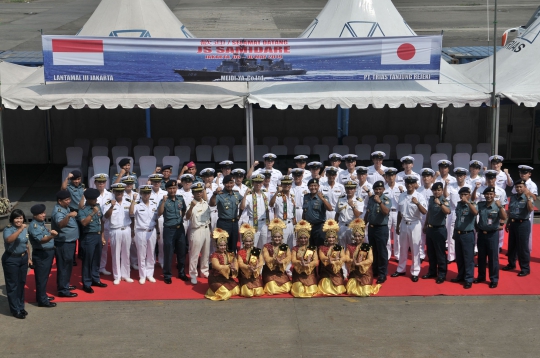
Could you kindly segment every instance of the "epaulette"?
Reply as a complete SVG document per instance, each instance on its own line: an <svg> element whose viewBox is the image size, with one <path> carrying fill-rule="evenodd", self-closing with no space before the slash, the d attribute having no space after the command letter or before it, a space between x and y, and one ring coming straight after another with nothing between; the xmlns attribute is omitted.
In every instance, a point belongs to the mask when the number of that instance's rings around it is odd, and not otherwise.
<svg viewBox="0 0 540 358"><path fill-rule="evenodd" d="M62 212L62 210L60 209L58 209L58 212Z"/></svg>
<svg viewBox="0 0 540 358"><path fill-rule="evenodd" d="M37 224L35 222L34 224L34 228L37 228Z"/></svg>
<svg viewBox="0 0 540 358"><path fill-rule="evenodd" d="M282 193L278 193L277 196L277 197L281 197L282 195Z"/></svg>
<svg viewBox="0 0 540 358"><path fill-rule="evenodd" d="M293 198L296 196L292 193L290 193L290 196Z"/></svg>
<svg viewBox="0 0 540 358"><path fill-rule="evenodd" d="M357 197L357 199L360 203L361 202L364 200L360 197Z"/></svg>
<svg viewBox="0 0 540 358"><path fill-rule="evenodd" d="M81 185L83 189L85 189L85 185L83 182Z"/></svg>
<svg viewBox="0 0 540 358"><path fill-rule="evenodd" d="M346 197L346 194L344 194L339 197L341 198Z"/></svg>
<svg viewBox="0 0 540 358"><path fill-rule="evenodd" d="M140 204L140 201L137 201L136 204Z"/></svg>
<svg viewBox="0 0 540 358"><path fill-rule="evenodd" d="M6 227L10 228L11 227L13 226L10 224L9 223Z"/></svg>
<svg viewBox="0 0 540 358"><path fill-rule="evenodd" d="M111 202L111 200L109 200L104 204L110 204Z"/></svg>
<svg viewBox="0 0 540 358"><path fill-rule="evenodd" d="M131 202L131 199L127 198L126 197L126 201Z"/></svg>

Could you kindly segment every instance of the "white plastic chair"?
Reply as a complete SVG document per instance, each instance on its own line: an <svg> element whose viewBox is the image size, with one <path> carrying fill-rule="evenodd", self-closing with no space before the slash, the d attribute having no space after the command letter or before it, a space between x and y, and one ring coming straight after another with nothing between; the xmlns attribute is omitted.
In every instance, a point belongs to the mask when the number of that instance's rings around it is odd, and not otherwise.
<svg viewBox="0 0 540 358"><path fill-rule="evenodd" d="M346 145L335 145L332 149L332 153L337 153L343 155L349 154L350 153L349 150L350 150L348 146Z"/></svg>
<svg viewBox="0 0 540 358"><path fill-rule="evenodd" d="M468 169L470 160L471 160L470 155L467 153L455 153L453 157L453 164L454 168L458 167L462 167L466 169Z"/></svg>
<svg viewBox="0 0 540 358"><path fill-rule="evenodd" d="M270 152L276 155L287 155L287 147L284 145L275 145L271 147Z"/></svg>
<svg viewBox="0 0 540 358"><path fill-rule="evenodd" d="M97 138L93 140L92 145L93 147L98 146L104 146L108 148L108 143L109 143L108 139L104 138Z"/></svg>
<svg viewBox="0 0 540 358"><path fill-rule="evenodd" d="M178 145L180 146L175 146L174 151L174 155L180 158L181 163L189 161L191 156L191 148L188 146L182 145Z"/></svg>
<svg viewBox="0 0 540 358"><path fill-rule="evenodd" d="M484 153L488 154L488 157L491 156L492 151L491 144L489 143L478 143L476 152L479 153Z"/></svg>
<svg viewBox="0 0 540 358"><path fill-rule="evenodd" d="M190 148L190 152L195 151L196 140L194 138L190 137L182 137L184 138L180 138L179 143L180 146L187 146ZM181 157L180 156L181 160L185 160L181 158L183 157Z"/></svg>
<svg viewBox="0 0 540 358"><path fill-rule="evenodd" d="M171 177L173 178L177 178L180 168L180 158L176 156L164 156L162 160L164 166L165 165L170 165L172 166L171 171Z"/></svg>
<svg viewBox="0 0 540 358"><path fill-rule="evenodd" d="M142 156L149 156L151 152L150 151L150 147L146 145L138 145L133 148L133 149L135 164L138 165L139 163L139 158Z"/></svg>
<svg viewBox="0 0 540 358"><path fill-rule="evenodd" d="M153 148L154 146L154 142L153 138L141 137L142 138L138 138L137 143L138 146L148 146L148 148Z"/></svg>
<svg viewBox="0 0 540 358"><path fill-rule="evenodd" d="M358 137L354 136L344 136L342 140L343 145L347 145L349 148L349 152L352 153L355 151L355 147L358 143Z"/></svg>
<svg viewBox="0 0 540 358"><path fill-rule="evenodd" d="M217 145L217 138L213 136L205 136L201 138L201 145L208 145L212 147Z"/></svg>
<svg viewBox="0 0 540 358"><path fill-rule="evenodd" d="M79 147L83 149L83 158L88 158L88 156L90 148L90 140L85 138L78 138L74 140L74 147Z"/></svg>
<svg viewBox="0 0 540 358"><path fill-rule="evenodd" d="M163 161L163 157L168 156L171 154L171 151L169 147L167 146L155 146L153 150L153 154L156 159L157 166L158 165L162 165Z"/></svg>
<svg viewBox="0 0 540 358"><path fill-rule="evenodd" d="M439 135L437 134L428 134L424 136L424 144L431 144L429 145L433 148L435 148L436 144L440 143L439 142Z"/></svg>
<svg viewBox="0 0 540 358"><path fill-rule="evenodd" d="M308 145L312 150L315 145L319 144L319 140L317 137L313 136L308 136L303 138L302 143L304 145Z"/></svg>
<svg viewBox="0 0 540 358"><path fill-rule="evenodd" d="M409 143L400 143L396 145L396 155L398 160L405 156L412 154L412 145Z"/></svg>
<svg viewBox="0 0 540 358"><path fill-rule="evenodd" d="M293 154L294 152L294 147L299 144L299 139L296 137L287 137L283 138L283 146L284 144L287 148L288 154Z"/></svg>
<svg viewBox="0 0 540 358"><path fill-rule="evenodd" d="M212 147L209 145L198 145L196 148L196 157L197 161L204 161L208 162L211 161L212 151Z"/></svg>
<svg viewBox="0 0 540 358"><path fill-rule="evenodd" d="M452 158L452 144L450 143L437 143L435 148L437 153L445 153L447 156L447 158Z"/></svg>
<svg viewBox="0 0 540 358"><path fill-rule="evenodd" d="M468 153L469 155L469 157L472 153L472 145L468 143L460 143L456 144L455 152L458 153Z"/></svg>
<svg viewBox="0 0 540 358"><path fill-rule="evenodd" d="M263 157L264 154L268 153L268 146L264 145L254 145L254 158L257 162L258 161L262 162L264 158Z"/></svg>
<svg viewBox="0 0 540 358"><path fill-rule="evenodd" d="M413 171L417 172L415 173L420 173L421 170L424 166L424 156L421 154L410 154L414 159L413 167Z"/></svg>
<svg viewBox="0 0 540 358"><path fill-rule="evenodd" d="M95 184L92 178L95 174L109 174L110 166L111 161L109 157L105 156L97 156L92 159L92 167L89 167L88 173L89 173L88 183L90 188L95 188ZM106 180L106 187L108 190L110 183L111 177Z"/></svg>
<svg viewBox="0 0 540 358"><path fill-rule="evenodd" d="M329 149L328 145L322 144L318 144L313 146L313 150L312 154L320 155L319 156L319 161L322 162L323 162L328 159L330 152L329 154Z"/></svg>
<svg viewBox="0 0 540 358"><path fill-rule="evenodd" d="M229 158L229 154L230 150L228 146L226 145L217 145L213 147L213 157L215 162L219 162L230 159Z"/></svg>
<svg viewBox="0 0 540 358"><path fill-rule="evenodd" d="M489 155L485 153L481 152L483 153L473 153L471 157L471 160L476 160L482 162L484 166L489 168ZM484 170L483 168L482 168L481 169L482 174ZM469 166L468 164L466 168L470 167Z"/></svg>
<svg viewBox="0 0 540 358"><path fill-rule="evenodd" d="M431 152L432 150L431 145L427 144L417 144L415 147L415 152L416 154L420 154L424 157L424 162L421 164L424 166L428 166L430 162L429 161L431 156Z"/></svg>
<svg viewBox="0 0 540 358"><path fill-rule="evenodd" d="M368 144L357 144L354 151L357 156L358 156L358 160L370 160L371 156L371 146Z"/></svg>
<svg viewBox="0 0 540 358"><path fill-rule="evenodd" d="M438 171L438 166L437 162L444 159L447 160L448 158L446 154L444 153L433 153L430 158L431 163L431 167L434 171Z"/></svg>
<svg viewBox="0 0 540 358"><path fill-rule="evenodd" d="M67 147L66 150L67 165L63 168L62 173L62 182L66 178L70 171L76 170L83 171L81 170L83 155L83 149L80 147Z"/></svg>
<svg viewBox="0 0 540 358"><path fill-rule="evenodd" d="M339 144L338 138L333 136L324 136L326 137L322 137L321 144L328 145L329 148L333 148L334 146Z"/></svg>
<svg viewBox="0 0 540 358"><path fill-rule="evenodd" d="M130 155L131 154L131 150L133 146L133 142L131 138L117 138L116 141L116 146L125 146L128 150L128 154L126 155ZM114 161L113 162L114 164Z"/></svg>
<svg viewBox="0 0 540 358"><path fill-rule="evenodd" d="M235 138L230 136L224 136L219 138L219 145L225 145L231 148L236 144L235 142Z"/></svg>
<svg viewBox="0 0 540 358"><path fill-rule="evenodd" d="M263 137L262 143L264 144L262 145L266 145L270 148L276 145L278 145L278 138L276 137L269 136L267 137Z"/></svg>
<svg viewBox="0 0 540 358"><path fill-rule="evenodd" d="M294 154L297 155L301 155L301 154L305 155L309 155L311 154L311 150L309 145L296 145L294 148Z"/></svg>
<svg viewBox="0 0 540 358"><path fill-rule="evenodd" d="M378 141L376 135L363 135L361 138L361 143L364 144L368 144L373 148L374 148Z"/></svg>
<svg viewBox="0 0 540 358"><path fill-rule="evenodd" d="M93 146L91 150L92 158L96 156L108 156L108 148L105 146Z"/></svg>
<svg viewBox="0 0 540 358"><path fill-rule="evenodd" d="M113 163L115 163L117 158L120 157L126 157L129 155L128 150L129 149L125 146L114 146L111 151L112 153L112 159Z"/></svg>
<svg viewBox="0 0 540 358"><path fill-rule="evenodd" d="M148 180L148 176L153 173L157 165L156 157L152 156L142 156L139 158L140 170L140 175L138 175L138 186L146 184Z"/></svg>
<svg viewBox="0 0 540 358"><path fill-rule="evenodd" d="M420 144L420 136L417 134L408 134L404 136L404 143L410 143L413 148L418 144Z"/></svg>
<svg viewBox="0 0 540 358"><path fill-rule="evenodd" d="M236 162L246 162L247 160L247 149L246 145L234 145L233 148L233 161Z"/></svg>
<svg viewBox="0 0 540 358"><path fill-rule="evenodd" d="M385 153L385 158L386 160L390 158L390 154L391 150L390 144L386 143L379 143L374 146L374 151L381 151Z"/></svg>
<svg viewBox="0 0 540 358"><path fill-rule="evenodd" d="M169 147L170 151L168 152L171 153L174 151L175 141L174 143L174 138L168 137L164 137L166 138L159 138L158 141L158 146L165 146Z"/></svg>

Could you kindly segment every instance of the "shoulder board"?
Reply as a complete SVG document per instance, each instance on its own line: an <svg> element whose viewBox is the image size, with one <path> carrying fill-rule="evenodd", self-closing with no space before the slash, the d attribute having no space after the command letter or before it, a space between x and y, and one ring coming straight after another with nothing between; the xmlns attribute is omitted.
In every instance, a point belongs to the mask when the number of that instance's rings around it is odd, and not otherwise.
<svg viewBox="0 0 540 358"><path fill-rule="evenodd" d="M127 198L126 197L126 201L131 202L131 199Z"/></svg>
<svg viewBox="0 0 540 358"><path fill-rule="evenodd" d="M136 173L134 172L132 172L131 175L136 175Z"/></svg>
<svg viewBox="0 0 540 358"><path fill-rule="evenodd" d="M357 196L357 200L360 202L364 201L363 200L362 198L358 197Z"/></svg>
<svg viewBox="0 0 540 358"><path fill-rule="evenodd" d="M111 200L109 200L104 204L110 204L111 202Z"/></svg>
<svg viewBox="0 0 540 358"><path fill-rule="evenodd" d="M279 193L278 192L277 197L281 197L282 195L283 194Z"/></svg>
<svg viewBox="0 0 540 358"><path fill-rule="evenodd" d="M346 197L346 194L344 194L339 197L342 198Z"/></svg>
<svg viewBox="0 0 540 358"><path fill-rule="evenodd" d="M138 201L135 203L140 204L141 201Z"/></svg>
<svg viewBox="0 0 540 358"><path fill-rule="evenodd" d="M8 229L9 228L13 226L10 224L7 225Z"/></svg>
<svg viewBox="0 0 540 358"><path fill-rule="evenodd" d="M111 189L107 189L108 192L112 193L112 190Z"/></svg>
<svg viewBox="0 0 540 358"><path fill-rule="evenodd" d="M34 228L37 228L37 224L34 223Z"/></svg>
<svg viewBox="0 0 540 358"><path fill-rule="evenodd" d="M62 212L62 210L60 209L58 209L58 212Z"/></svg>
<svg viewBox="0 0 540 358"><path fill-rule="evenodd" d="M292 193L290 193L290 196L294 198L296 196Z"/></svg>
<svg viewBox="0 0 540 358"><path fill-rule="evenodd" d="M81 185L83 189L85 189L85 185L83 182Z"/></svg>

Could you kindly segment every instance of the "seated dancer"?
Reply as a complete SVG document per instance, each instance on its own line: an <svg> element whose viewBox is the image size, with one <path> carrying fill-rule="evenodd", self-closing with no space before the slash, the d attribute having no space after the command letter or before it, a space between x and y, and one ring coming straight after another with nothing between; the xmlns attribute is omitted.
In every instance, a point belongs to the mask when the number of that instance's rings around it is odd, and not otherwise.
<svg viewBox="0 0 540 358"><path fill-rule="evenodd" d="M237 283L233 278L237 276L238 270L237 263L233 252L227 251L228 234L224 229L216 228L213 233L213 238L216 242L216 246L217 250L210 256L212 267L210 270L208 281L209 287L204 297L214 301L220 301L227 300L232 296L239 295L240 291Z"/></svg>
<svg viewBox="0 0 540 358"><path fill-rule="evenodd" d="M318 285L318 290L320 294L327 295L335 295L344 294L346 290L344 283L343 271L342 267L346 257L342 246L337 243L337 234L339 230L339 226L335 220L329 219L324 223L323 230L327 236L323 245L319 246L318 251L320 261L319 268L319 275L320 279Z"/></svg>
<svg viewBox="0 0 540 358"><path fill-rule="evenodd" d="M261 253L261 249L254 247L254 239L256 231L252 226L246 223L241 226L239 231L242 237L243 248L238 251L237 255L237 259L239 270L239 274L240 296L247 297L261 296L264 295L264 291L262 279L260 273L264 263Z"/></svg>
<svg viewBox="0 0 540 358"><path fill-rule="evenodd" d="M265 244L263 248L263 256L265 263L262 273L264 285L264 291L270 295L288 293L290 290L292 285L286 272L286 269L291 260L291 253L287 244L282 244L283 238L283 231L286 227L285 223L279 219L276 218L271 221L269 227L272 236L271 243Z"/></svg>
<svg viewBox="0 0 540 358"><path fill-rule="evenodd" d="M292 250L292 282L291 293L294 297L301 298L309 298L317 294L318 288L317 283L317 278L315 270L319 263L316 246L309 246L309 239L311 226L307 221L301 220L295 227L297 245Z"/></svg>

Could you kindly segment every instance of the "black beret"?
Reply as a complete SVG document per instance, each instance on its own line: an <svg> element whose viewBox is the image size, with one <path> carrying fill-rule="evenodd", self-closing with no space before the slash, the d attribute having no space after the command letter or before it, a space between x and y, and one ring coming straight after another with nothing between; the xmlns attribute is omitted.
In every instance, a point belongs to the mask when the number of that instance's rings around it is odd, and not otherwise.
<svg viewBox="0 0 540 358"><path fill-rule="evenodd" d="M431 190L434 190L443 189L443 184L441 182L437 182L433 184Z"/></svg>
<svg viewBox="0 0 540 358"><path fill-rule="evenodd" d="M61 190L55 194L58 200L63 200L70 197L70 193L66 190Z"/></svg>
<svg viewBox="0 0 540 358"><path fill-rule="evenodd" d="M465 194L470 194L471 192L469 187L464 187L460 189L458 193L458 194L462 194L467 193Z"/></svg>
<svg viewBox="0 0 540 358"><path fill-rule="evenodd" d="M77 179L81 177L82 175L82 173L78 170L74 170L70 173L73 175L71 179Z"/></svg>
<svg viewBox="0 0 540 358"><path fill-rule="evenodd" d="M517 179L519 180L514 181L514 185L516 185L520 184L525 185L526 181L522 179Z"/></svg>
<svg viewBox="0 0 540 358"><path fill-rule="evenodd" d="M493 187L488 187L483 191L483 195L484 194L492 192L494 193L495 192L495 188Z"/></svg>
<svg viewBox="0 0 540 358"><path fill-rule="evenodd" d="M36 215L44 213L46 210L46 206L43 204L36 204L31 207L30 210L33 215Z"/></svg>
<svg viewBox="0 0 540 358"><path fill-rule="evenodd" d="M124 158L120 160L119 163L118 163L120 167L123 167L129 163L130 163L130 159L126 158Z"/></svg>
<svg viewBox="0 0 540 358"><path fill-rule="evenodd" d="M319 179L313 178L308 181L308 186L312 184L317 184L318 186L319 182Z"/></svg>
<svg viewBox="0 0 540 358"><path fill-rule="evenodd" d="M166 182L165 187L166 188L168 188L173 186L177 186L177 181L175 180L170 180Z"/></svg>
<svg viewBox="0 0 540 358"><path fill-rule="evenodd" d="M383 189L384 187L384 182L382 181L376 181L373 185L374 190L376 188L382 187Z"/></svg>
<svg viewBox="0 0 540 358"><path fill-rule="evenodd" d="M91 200L96 199L100 196L99 190L93 188L89 188L84 191L84 196L87 200Z"/></svg>
<svg viewBox="0 0 540 358"><path fill-rule="evenodd" d="M166 170L171 170L172 168L172 166L170 165L164 165L163 167L162 165L161 171Z"/></svg>
<svg viewBox="0 0 540 358"><path fill-rule="evenodd" d="M233 181L234 181L234 180L233 176L229 174L229 175L224 176L223 181L223 183L227 183Z"/></svg>

